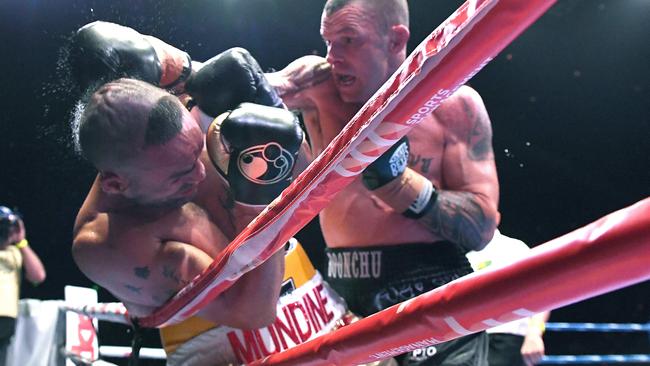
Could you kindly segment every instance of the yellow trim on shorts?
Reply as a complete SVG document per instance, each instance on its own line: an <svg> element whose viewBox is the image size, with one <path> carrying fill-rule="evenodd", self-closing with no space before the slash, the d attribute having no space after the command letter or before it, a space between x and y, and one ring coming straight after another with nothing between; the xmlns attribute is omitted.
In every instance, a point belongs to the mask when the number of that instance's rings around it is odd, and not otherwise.
<svg viewBox="0 0 650 366"><path fill-rule="evenodd" d="M166 353L169 354L173 352L181 345L193 337L217 326L217 324L196 316L193 316L177 324L172 325L160 328L160 336L163 347Z"/></svg>
<svg viewBox="0 0 650 366"><path fill-rule="evenodd" d="M317 273L303 248L301 244L296 241L297 244L291 247L289 251L285 254L285 269L283 282L292 278L296 287L301 287Z"/></svg>

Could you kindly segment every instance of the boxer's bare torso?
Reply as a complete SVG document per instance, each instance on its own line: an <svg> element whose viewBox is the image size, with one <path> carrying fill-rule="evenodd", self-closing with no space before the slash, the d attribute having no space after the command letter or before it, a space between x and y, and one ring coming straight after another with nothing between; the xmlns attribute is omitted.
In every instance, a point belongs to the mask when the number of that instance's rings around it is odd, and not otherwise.
<svg viewBox="0 0 650 366"><path fill-rule="evenodd" d="M78 214L74 230L73 254L79 267L89 278L108 290L125 304L131 315L138 316L149 315L204 270L235 236L261 209L257 207L235 204L224 179L212 168L204 148L199 159L205 167L205 178L197 186L182 193L191 196L191 200L176 207L145 207L132 204L103 192L97 178ZM203 309L212 315L205 316L216 323L229 324L237 316L236 312L223 310L229 306L229 301L237 296L236 285ZM220 313L229 318L220 319Z"/></svg>
<svg viewBox="0 0 650 366"><path fill-rule="evenodd" d="M434 112L408 133L411 155L409 159L409 167L427 178L439 189L485 193L491 200L498 201L498 189L491 146L491 126L479 95L471 88L463 86ZM405 217L388 206L364 187L359 177L335 197L320 215L323 234L329 247L358 247L410 243L433 242L445 239L421 223ZM280 72L268 75L269 80L278 88L286 104L291 108L301 110L311 141L314 156L318 155L354 115L361 106L341 101L332 78L327 77L327 67L323 66L324 59L314 56L307 56L296 61Z"/></svg>

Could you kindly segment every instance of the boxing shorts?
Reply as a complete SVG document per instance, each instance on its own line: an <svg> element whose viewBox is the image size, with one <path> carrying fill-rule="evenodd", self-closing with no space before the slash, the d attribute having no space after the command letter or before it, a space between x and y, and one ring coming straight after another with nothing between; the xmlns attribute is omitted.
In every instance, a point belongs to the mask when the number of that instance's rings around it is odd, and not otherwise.
<svg viewBox="0 0 650 366"><path fill-rule="evenodd" d="M525 337L520 335L501 333L489 333L489 346L488 357L490 366L526 366L526 364L521 353L521 348L523 344Z"/></svg>
<svg viewBox="0 0 650 366"><path fill-rule="evenodd" d="M326 248L327 274L326 279L332 288L345 299L351 312L363 316L367 316L441 286L473 271L462 249L456 245L445 241L433 243L420 243L370 247L346 248ZM487 365L488 338L484 331L437 345L413 351L396 358L400 365L481 365Z"/></svg>
<svg viewBox="0 0 650 366"><path fill-rule="evenodd" d="M197 317L190 318L183 322L160 329L162 342L167 354L167 365L237 365L251 362L271 354L280 352L333 330L352 321L353 317L349 314L342 298L332 291L312 265L302 247L296 240L292 239L285 255L285 271L281 293L277 306L277 317L274 323L267 327L253 330L243 330L217 325Z"/></svg>

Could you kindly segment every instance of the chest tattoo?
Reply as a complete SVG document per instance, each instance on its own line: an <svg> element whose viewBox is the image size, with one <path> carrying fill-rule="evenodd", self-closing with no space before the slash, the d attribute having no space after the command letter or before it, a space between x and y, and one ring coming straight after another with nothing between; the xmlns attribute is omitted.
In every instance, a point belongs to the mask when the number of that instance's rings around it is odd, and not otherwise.
<svg viewBox="0 0 650 366"><path fill-rule="evenodd" d="M143 279L148 279L150 272L149 268L146 266L142 267L136 267L134 268L134 272L135 276L136 276Z"/></svg>
<svg viewBox="0 0 650 366"><path fill-rule="evenodd" d="M126 288L132 292L137 294L141 294L142 288L143 287L132 286L134 285L124 284L125 288Z"/></svg>
<svg viewBox="0 0 650 366"><path fill-rule="evenodd" d="M426 158L418 154L411 154L409 158L408 166L423 173L429 173L431 165L433 158Z"/></svg>

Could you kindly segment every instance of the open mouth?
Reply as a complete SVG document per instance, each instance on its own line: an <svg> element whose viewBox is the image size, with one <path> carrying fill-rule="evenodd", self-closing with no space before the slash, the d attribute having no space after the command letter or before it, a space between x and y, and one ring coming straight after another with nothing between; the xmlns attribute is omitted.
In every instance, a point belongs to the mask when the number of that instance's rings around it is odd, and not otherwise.
<svg viewBox="0 0 650 366"><path fill-rule="evenodd" d="M343 86L350 86L356 81L356 77L352 76L353 75L342 74L338 74L336 78L337 82L338 85Z"/></svg>
<svg viewBox="0 0 650 366"><path fill-rule="evenodd" d="M193 184L189 184L185 186L180 190L179 191L179 196L184 197L188 196L192 196L196 191L196 189L198 186Z"/></svg>

